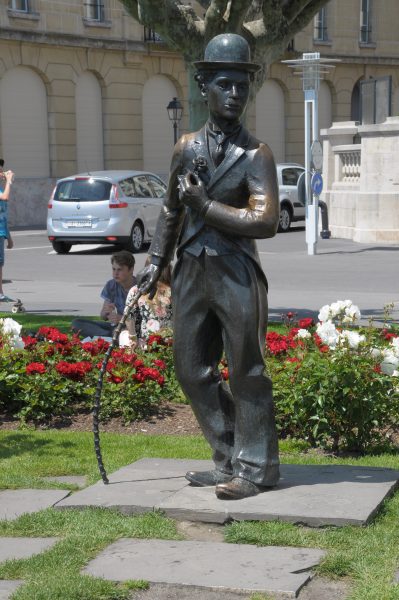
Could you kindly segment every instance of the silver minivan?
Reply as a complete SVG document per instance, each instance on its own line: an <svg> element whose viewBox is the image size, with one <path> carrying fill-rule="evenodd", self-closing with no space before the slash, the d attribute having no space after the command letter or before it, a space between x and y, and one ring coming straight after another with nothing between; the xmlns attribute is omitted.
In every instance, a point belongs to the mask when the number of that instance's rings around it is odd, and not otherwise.
<svg viewBox="0 0 399 600"><path fill-rule="evenodd" d="M47 233L55 251L60 254L67 254L73 244L85 244L102 243L119 244L133 252L139 252L145 244L150 242L154 234L157 221L166 191L166 184L156 174L140 171L111 170L82 173L58 180L48 204Z"/></svg>

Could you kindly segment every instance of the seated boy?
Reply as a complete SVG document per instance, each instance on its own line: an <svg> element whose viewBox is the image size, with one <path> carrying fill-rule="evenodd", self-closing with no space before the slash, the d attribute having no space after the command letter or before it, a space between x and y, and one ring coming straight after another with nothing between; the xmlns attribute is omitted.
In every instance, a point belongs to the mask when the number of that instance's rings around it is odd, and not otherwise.
<svg viewBox="0 0 399 600"><path fill-rule="evenodd" d="M132 286L136 284L136 279L133 274L135 259L131 253L125 250L122 250L111 255L112 273L112 279L106 283L101 293L101 297L104 301L100 314L102 321L94 321L83 318L78 318L73 321L71 326L74 331L80 334L83 338L96 336L107 337L112 337L115 326L118 324L122 316L128 292Z"/></svg>

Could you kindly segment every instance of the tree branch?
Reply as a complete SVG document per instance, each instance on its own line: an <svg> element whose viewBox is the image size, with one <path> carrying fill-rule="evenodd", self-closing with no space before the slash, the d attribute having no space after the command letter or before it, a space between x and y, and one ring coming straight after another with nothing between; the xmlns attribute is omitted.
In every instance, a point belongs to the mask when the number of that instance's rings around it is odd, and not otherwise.
<svg viewBox="0 0 399 600"><path fill-rule="evenodd" d="M197 47L203 43L203 22L196 15L192 8L188 5L184 5L178 0L120 0L134 18L144 25L156 30L167 43L181 51L186 60L190 60L193 57L197 58L198 52Z"/></svg>
<svg viewBox="0 0 399 600"><path fill-rule="evenodd" d="M257 50L260 55L263 51L270 53L270 46L275 45L270 55L275 57L287 45L289 41L309 23L314 15L324 6L328 3L329 0L284 0L280 2L277 0L265 0L263 6L263 23L259 20L244 24L250 34L255 38Z"/></svg>
<svg viewBox="0 0 399 600"><path fill-rule="evenodd" d="M227 23L228 21L229 30L234 32L241 33L242 28L248 11L253 3L253 0L232 0L230 5L230 9Z"/></svg>
<svg viewBox="0 0 399 600"><path fill-rule="evenodd" d="M288 28L294 28L291 37L297 33L306 26L321 8L327 4L329 0L308 0L304 2L304 0L292 0L289 4L286 0L286 8L283 12L288 24Z"/></svg>
<svg viewBox="0 0 399 600"><path fill-rule="evenodd" d="M223 18L230 3L229 0L211 0L210 5L206 12L204 22L204 28L206 41L210 40L213 36L226 32L226 22Z"/></svg>
<svg viewBox="0 0 399 600"><path fill-rule="evenodd" d="M138 0L121 0L121 2L124 6L128 12L135 20L139 21L138 8Z"/></svg>

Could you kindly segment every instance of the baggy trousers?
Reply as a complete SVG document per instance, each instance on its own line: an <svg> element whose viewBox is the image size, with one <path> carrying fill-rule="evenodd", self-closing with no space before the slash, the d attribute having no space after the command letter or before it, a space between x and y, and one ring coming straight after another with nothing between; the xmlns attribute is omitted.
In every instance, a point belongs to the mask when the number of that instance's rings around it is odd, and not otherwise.
<svg viewBox="0 0 399 600"><path fill-rule="evenodd" d="M174 270L172 289L174 321L174 346L176 375L185 394L188 398L201 428L212 449L215 466L218 470L242 477L262 486L274 486L279 478L278 446L271 381L266 375L263 356L267 323L267 291L265 282L251 258L243 254L209 256L204 250L198 258L184 251ZM218 367L224 349L229 371L229 385L221 379Z"/></svg>

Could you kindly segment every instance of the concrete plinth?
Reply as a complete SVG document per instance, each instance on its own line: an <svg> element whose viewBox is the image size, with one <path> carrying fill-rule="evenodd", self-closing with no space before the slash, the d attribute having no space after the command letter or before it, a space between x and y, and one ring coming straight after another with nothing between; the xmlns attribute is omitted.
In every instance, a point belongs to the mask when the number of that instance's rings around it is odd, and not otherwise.
<svg viewBox="0 0 399 600"><path fill-rule="evenodd" d="M109 546L85 568L84 573L94 576L117 581L123 581L131 579L142 579L154 583L163 583L223 590L227 589L254 592L279 592L295 597L300 589L308 580L310 576L309 572L326 554L319 549L273 547L259 548L255 546L207 542L121 539Z"/></svg>
<svg viewBox="0 0 399 600"><path fill-rule="evenodd" d="M384 499L398 486L399 472L391 469L334 465L282 465L280 482L276 487L257 496L237 501L221 501L216 498L213 487L197 488L190 486L183 476L189 470L206 470L213 467L211 461L200 461L161 459L143 459L121 469L109 476L110 484L106 486L101 482L73 494L56 504L56 509L83 508L90 506L113 508L127 514L133 514L159 509L175 519L221 523L231 520L280 520L317 527L328 525L365 525L375 515Z"/></svg>

